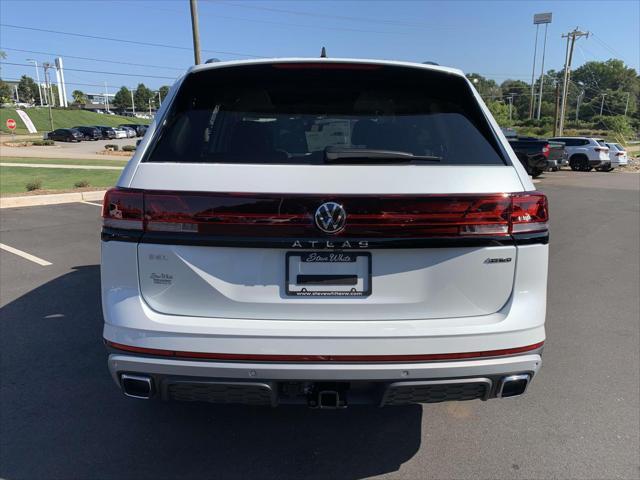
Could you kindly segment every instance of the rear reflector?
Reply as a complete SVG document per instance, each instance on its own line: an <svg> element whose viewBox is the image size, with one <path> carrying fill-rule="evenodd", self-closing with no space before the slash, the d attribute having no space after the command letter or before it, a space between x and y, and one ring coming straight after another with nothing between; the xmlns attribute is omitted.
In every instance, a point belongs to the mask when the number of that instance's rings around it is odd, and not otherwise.
<svg viewBox="0 0 640 480"><path fill-rule="evenodd" d="M544 341L526 346L507 349L484 351L453 353L424 354L390 355L297 355L240 354L178 351L130 346L105 340L106 345L115 349L135 353L158 356L229 361L289 362L413 362L455 360L492 357L514 355L529 352L543 347Z"/></svg>
<svg viewBox="0 0 640 480"><path fill-rule="evenodd" d="M104 227L181 234L198 234L214 236L278 238L293 237L299 238L325 236L316 226L315 213L319 206L328 201L339 203L346 210L346 224L343 230L331 237L372 238L421 238L475 236L506 236L518 232L534 232L546 230L548 217L547 201L544 194L535 191L520 194L381 196L345 195L297 195L138 191L115 188L106 193L103 210Z"/></svg>

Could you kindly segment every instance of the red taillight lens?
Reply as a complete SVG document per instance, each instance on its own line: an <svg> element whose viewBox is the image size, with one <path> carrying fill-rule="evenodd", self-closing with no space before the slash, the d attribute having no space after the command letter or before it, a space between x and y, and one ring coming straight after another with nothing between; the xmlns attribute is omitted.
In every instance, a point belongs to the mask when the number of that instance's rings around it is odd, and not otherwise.
<svg viewBox="0 0 640 480"><path fill-rule="evenodd" d="M511 233L518 233L544 231L548 229L548 205L546 196L542 193L534 192L535 193L517 194L512 195L511 228Z"/></svg>
<svg viewBox="0 0 640 480"><path fill-rule="evenodd" d="M609 150L609 148L603 147L596 147L593 149L597 152L608 152Z"/></svg>
<svg viewBox="0 0 640 480"><path fill-rule="evenodd" d="M103 209L102 213L103 221L103 225L106 227L131 230L143 230L143 192L124 190L116 188L112 188L106 192L103 203Z"/></svg>
<svg viewBox="0 0 640 480"><path fill-rule="evenodd" d="M542 152L543 156L548 159L550 151L549 145L547 144L543 147Z"/></svg>
<svg viewBox="0 0 640 480"><path fill-rule="evenodd" d="M256 194L137 191L113 189L106 193L103 209L103 218L105 227L183 234L200 234L213 236L281 238L290 237L316 237L325 236L315 225L315 210L326 201L334 201L341 204L347 213L346 225L341 232L330 237L377 238L423 238L490 235L506 236L511 233L545 231L548 218L546 196L537 192L524 194L384 196L345 195L341 196Z"/></svg>
<svg viewBox="0 0 640 480"><path fill-rule="evenodd" d="M624 153L623 152L620 152L616 153L616 156L624 156Z"/></svg>

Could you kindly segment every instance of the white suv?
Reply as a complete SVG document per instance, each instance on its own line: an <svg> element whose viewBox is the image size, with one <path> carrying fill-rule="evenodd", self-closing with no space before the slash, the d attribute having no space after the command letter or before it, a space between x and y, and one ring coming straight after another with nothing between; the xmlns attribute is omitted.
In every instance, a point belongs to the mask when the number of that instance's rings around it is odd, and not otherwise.
<svg viewBox="0 0 640 480"><path fill-rule="evenodd" d="M391 405L522 395L540 367L544 339L548 252L547 199L535 189L479 95L460 71L432 65L368 60L282 59L207 64L193 67L176 83L116 186L104 199L102 242L102 298L109 369L116 383L131 397L271 405L298 404L336 409L351 404Z"/></svg>
<svg viewBox="0 0 640 480"><path fill-rule="evenodd" d="M572 170L577 171L590 171L594 168L600 171L611 171L611 164L609 156L609 148L603 139L584 137L555 137L548 140L565 143L565 153L569 160L569 165Z"/></svg>

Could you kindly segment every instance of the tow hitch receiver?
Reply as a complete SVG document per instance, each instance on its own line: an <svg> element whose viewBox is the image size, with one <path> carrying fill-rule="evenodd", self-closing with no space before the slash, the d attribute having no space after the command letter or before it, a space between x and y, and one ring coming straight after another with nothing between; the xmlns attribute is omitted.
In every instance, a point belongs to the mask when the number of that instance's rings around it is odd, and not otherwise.
<svg viewBox="0 0 640 480"><path fill-rule="evenodd" d="M328 384L316 384L310 391L308 397L308 404L310 408L331 409L342 409L347 407L346 394L348 388L348 384L326 383Z"/></svg>

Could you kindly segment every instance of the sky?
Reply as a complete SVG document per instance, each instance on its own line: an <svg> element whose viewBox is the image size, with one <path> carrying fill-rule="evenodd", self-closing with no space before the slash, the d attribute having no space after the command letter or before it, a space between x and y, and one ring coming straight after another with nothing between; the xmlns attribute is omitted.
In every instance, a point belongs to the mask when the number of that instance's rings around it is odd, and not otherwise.
<svg viewBox="0 0 640 480"><path fill-rule="evenodd" d="M329 57L375 58L421 62L430 61L491 77L499 83L508 78L530 81L536 30L533 21L533 13L553 12L553 20L548 29L545 69L563 69L566 41L560 36L576 27L592 32L591 37L577 40L573 68L587 61L619 58L638 71L640 60L640 1L458 1L342 1L198 0L202 55L203 59L215 57L221 60L298 56L317 57L324 45ZM35 78L35 67L25 60L50 61L58 55L63 57L68 91L104 92L104 82L111 94L122 86L134 87L141 82L152 88L170 84L193 63L189 0L123 1L73 0L0 0L0 49L7 54L0 71L2 79L13 80L25 74ZM540 30L536 72L539 76L544 26ZM52 31L72 33L85 36L64 35ZM132 41L137 43L114 41L106 38Z"/></svg>

